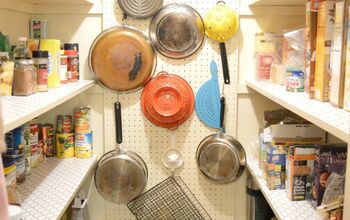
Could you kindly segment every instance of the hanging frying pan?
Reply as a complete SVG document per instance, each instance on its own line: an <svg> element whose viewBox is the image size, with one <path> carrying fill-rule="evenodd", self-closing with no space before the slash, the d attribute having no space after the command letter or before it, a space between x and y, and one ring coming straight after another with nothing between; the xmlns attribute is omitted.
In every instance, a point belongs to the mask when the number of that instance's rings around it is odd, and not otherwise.
<svg viewBox="0 0 350 220"><path fill-rule="evenodd" d="M118 0L119 5L123 11L126 15L131 17L141 19L150 17L157 13L162 6L163 4L163 0Z"/></svg>
<svg viewBox="0 0 350 220"><path fill-rule="evenodd" d="M158 13L152 18L149 28L149 35L152 43L157 51L166 57L178 59L188 57L197 51L201 45L204 39L204 30L205 30L203 21L199 13L194 9L186 4L178 3L172 3L174 4L169 4L160 9Z"/></svg>
<svg viewBox="0 0 350 220"><path fill-rule="evenodd" d="M151 77L153 75L156 64L156 55L147 37L141 32L134 28L122 26L110 28L102 32L94 41L90 48L89 57L89 66L99 84L108 89L118 92L124 92L137 90L144 86Z"/></svg>
<svg viewBox="0 0 350 220"><path fill-rule="evenodd" d="M122 131L121 110L121 106L118 101L115 105L116 133L117 146L115 150L109 151L100 158L97 164L94 177L95 185L101 196L110 201L119 204L127 203L140 194L141 194L145 187L147 182L148 176L147 166L141 157L134 152L124 149L120 146L122 142Z"/></svg>
<svg viewBox="0 0 350 220"><path fill-rule="evenodd" d="M212 39L218 41L220 45L220 50L224 79L225 84L230 84L230 78L227 58L225 42L227 40L230 38L237 32L239 24L239 19L237 13L232 9L226 6L224 1L218 1L216 6L209 10L204 16L205 30L206 35Z"/></svg>
<svg viewBox="0 0 350 220"><path fill-rule="evenodd" d="M221 129L219 134L214 134L210 135L203 140L199 145L196 152L197 164L201 172L205 177L214 182L223 184L228 183L234 181L240 177L243 172L245 168L246 160L246 155L243 147L237 140L230 136L224 133L224 128L223 124L225 103L224 96L221 99L221 106L220 123Z"/></svg>

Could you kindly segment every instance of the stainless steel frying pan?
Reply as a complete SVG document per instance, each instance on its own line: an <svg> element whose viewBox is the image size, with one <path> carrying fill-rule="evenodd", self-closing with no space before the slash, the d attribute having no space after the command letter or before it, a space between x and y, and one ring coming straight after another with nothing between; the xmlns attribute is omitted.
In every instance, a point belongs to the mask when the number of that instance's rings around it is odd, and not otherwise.
<svg viewBox="0 0 350 220"><path fill-rule="evenodd" d="M140 156L133 152L122 148L120 145L122 142L122 131L121 110L121 106L119 102L115 102L116 133L117 145L116 149L109 152L102 156L98 162L95 171L94 179L97 190L105 199L118 204L123 204L130 201L142 193L146 185L148 177L148 172L146 164Z"/></svg>
<svg viewBox="0 0 350 220"><path fill-rule="evenodd" d="M224 133L223 123L224 117L225 100L223 96L221 99L221 104L220 125L221 129L220 133L211 135L205 138L199 145L197 149L196 154L197 164L201 172L205 177L214 182L223 184L228 183L234 181L240 177L243 172L245 168L246 162L246 155L243 147L237 140L230 136Z"/></svg>

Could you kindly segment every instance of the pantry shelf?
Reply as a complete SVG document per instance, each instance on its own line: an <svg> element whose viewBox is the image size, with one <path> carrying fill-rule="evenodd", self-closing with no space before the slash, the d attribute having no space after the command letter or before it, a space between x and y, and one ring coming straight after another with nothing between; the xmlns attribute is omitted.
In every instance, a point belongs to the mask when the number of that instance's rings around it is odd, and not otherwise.
<svg viewBox="0 0 350 220"><path fill-rule="evenodd" d="M257 160L247 157L247 167L254 179L257 183L265 198L274 212L278 219L283 220L306 219L316 219L317 215L316 211L312 205L310 201L293 201L289 200L285 191L283 190L269 190L267 184L266 180L265 180L262 172L258 166Z"/></svg>
<svg viewBox="0 0 350 220"><path fill-rule="evenodd" d="M79 82L73 83L69 83L65 85L60 86L59 88L51 89L47 92L39 92L33 95L29 96L14 96L2 97L0 98L2 109L4 128L4 132L7 132L15 128L40 115L50 110L64 102L83 92L94 85L94 80L80 80Z"/></svg>
<svg viewBox="0 0 350 220"><path fill-rule="evenodd" d="M24 210L24 219L59 219L62 215L75 196L85 179L93 168L98 157L94 156L88 159L70 158L65 159L53 158L48 158L41 164L37 168L33 168L31 175L27 176L25 182L18 184L18 189L21 199L23 200L21 205Z"/></svg>
<svg viewBox="0 0 350 220"><path fill-rule="evenodd" d="M327 102L321 102L316 100L310 99L303 93L295 93L286 91L284 87L279 85L267 82L259 82L252 80L246 81L247 86L253 89L264 96L286 108L295 113L306 119L328 132L332 134L346 142L350 141L350 112L337 108L333 106Z"/></svg>

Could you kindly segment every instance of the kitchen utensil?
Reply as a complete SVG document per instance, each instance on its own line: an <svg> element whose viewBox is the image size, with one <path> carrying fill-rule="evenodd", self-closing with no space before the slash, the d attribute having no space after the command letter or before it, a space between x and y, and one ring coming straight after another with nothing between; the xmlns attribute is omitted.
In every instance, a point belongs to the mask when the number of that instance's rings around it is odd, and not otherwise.
<svg viewBox="0 0 350 220"><path fill-rule="evenodd" d="M215 61L211 61L210 65L211 79L204 83L199 89L196 96L195 103L195 109L198 116L202 122L209 126L213 128L220 128L220 93L218 81L218 70Z"/></svg>
<svg viewBox="0 0 350 220"><path fill-rule="evenodd" d="M199 145L196 152L197 164L200 170L205 177L217 183L228 183L234 181L240 177L243 172L245 168L246 160L246 155L243 147L237 140L230 136L224 133L224 127L223 123L224 119L225 100L223 96L221 99L221 104L220 125L221 129L219 134L213 134L206 137Z"/></svg>
<svg viewBox="0 0 350 220"><path fill-rule="evenodd" d="M138 18L147 18L152 16L157 13L162 6L163 4L163 0L118 0L119 5L125 14L131 17Z"/></svg>
<svg viewBox="0 0 350 220"><path fill-rule="evenodd" d="M89 66L99 84L108 89L119 92L133 91L142 88L152 76L156 65L156 55L147 37L140 31L134 28L122 26L110 28L102 32L94 41L90 48L89 57Z"/></svg>
<svg viewBox="0 0 350 220"><path fill-rule="evenodd" d="M122 138L121 106L119 102L115 102L116 137L118 146L115 150L110 151L102 156L98 162L95 171L94 179L97 190L106 200L120 204L128 202L140 194L141 194L145 187L148 177L148 172L146 164L139 155L131 151L121 148Z"/></svg>
<svg viewBox="0 0 350 220"><path fill-rule="evenodd" d="M171 169L172 173L174 173L175 169L181 167L184 161L182 152L178 149L176 147L175 134L174 130L171 135L171 147L164 151L162 158L163 165L170 169Z"/></svg>
<svg viewBox="0 0 350 220"><path fill-rule="evenodd" d="M187 186L179 176L171 176L128 203L128 207L138 220L147 220L151 219L162 220L179 220L183 219L200 220L210 220L211 218Z"/></svg>
<svg viewBox="0 0 350 220"><path fill-rule="evenodd" d="M194 108L194 95L191 87L186 80L179 76L172 74L163 71L157 74L157 76L150 80L145 87L141 95L141 108L146 118L154 124L158 126L170 129L175 129L189 118L193 112Z"/></svg>
<svg viewBox="0 0 350 220"><path fill-rule="evenodd" d="M204 39L204 30L205 30L203 21L199 13L194 9L186 4L178 3L172 3L174 4L169 4L161 8L157 14L155 15L150 23L149 32L150 39L156 50L163 55L170 58L181 59L190 56L198 50Z"/></svg>
<svg viewBox="0 0 350 220"><path fill-rule="evenodd" d="M224 80L225 84L230 84L230 78L227 58L225 42L230 38L237 32L239 24L239 19L237 13L232 9L226 6L224 1L218 1L216 6L209 10L204 16L205 30L206 35L212 39L218 41L220 45L220 51L222 63L223 72Z"/></svg>

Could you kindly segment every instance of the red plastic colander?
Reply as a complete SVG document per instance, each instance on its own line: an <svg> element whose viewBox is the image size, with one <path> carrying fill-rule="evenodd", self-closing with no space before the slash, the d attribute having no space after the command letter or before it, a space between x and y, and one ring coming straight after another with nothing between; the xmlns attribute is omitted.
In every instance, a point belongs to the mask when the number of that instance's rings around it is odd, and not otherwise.
<svg viewBox="0 0 350 220"><path fill-rule="evenodd" d="M194 96L192 88L187 81L179 76L162 71L157 74L157 76L150 80L145 87L141 96L141 108L146 118L154 124L158 126L170 129L175 129L189 118L193 112L194 108Z"/></svg>

